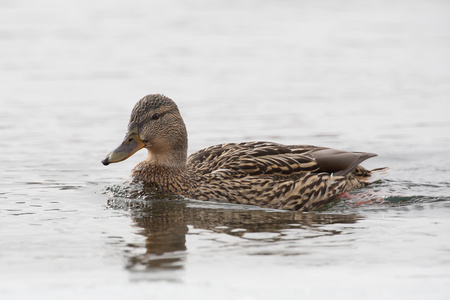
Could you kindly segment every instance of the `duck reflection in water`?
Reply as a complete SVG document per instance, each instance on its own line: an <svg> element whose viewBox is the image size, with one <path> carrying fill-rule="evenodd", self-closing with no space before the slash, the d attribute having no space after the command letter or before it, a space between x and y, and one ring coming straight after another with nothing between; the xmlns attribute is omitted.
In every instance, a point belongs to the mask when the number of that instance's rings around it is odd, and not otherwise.
<svg viewBox="0 0 450 300"><path fill-rule="evenodd" d="M136 251L130 251L126 254L127 258L127 267L130 271L171 270L182 269L188 255L186 241L188 235L193 234L188 228L206 230L211 234L226 234L236 236L242 239L242 248L249 247L247 241L252 239L247 237L250 233L275 233L275 237L259 240L262 246L276 242L285 243L286 234L281 233L287 229L297 230L296 239L310 238L340 234L342 232L334 227L327 229L326 224L344 223L348 224L355 223L359 217L353 214L302 213L298 212L274 210L265 210L253 207L231 207L228 203L225 207L220 204L191 201L175 196L168 197L157 192L139 187L125 197L111 197L108 201L108 208L129 211L135 224L142 229L139 233L146 238L144 254L136 254ZM134 249L143 245L128 245ZM211 237L211 243L216 242ZM253 248L255 247L255 243L251 243ZM250 256L253 251L249 251Z"/></svg>

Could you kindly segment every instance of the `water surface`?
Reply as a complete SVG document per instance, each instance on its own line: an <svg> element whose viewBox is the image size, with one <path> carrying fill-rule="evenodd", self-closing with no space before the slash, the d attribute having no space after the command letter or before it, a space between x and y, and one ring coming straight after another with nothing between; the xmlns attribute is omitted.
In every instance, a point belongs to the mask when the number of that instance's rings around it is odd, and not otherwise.
<svg viewBox="0 0 450 300"><path fill-rule="evenodd" d="M101 2L5 1L0 4L0 167L0 295L2 299L56 298L73 299L123 298L186 299L315 299L372 298L445 299L450 292L450 155L450 118L450 66L449 3L445 1L284 1L173 1L115 1ZM380 155L364 163L368 168L391 166L389 176L366 188L351 193L321 211L306 214L219 203L204 202L143 192L128 183L131 168L146 156L142 151L123 163L104 167L99 161L122 140L133 104L147 93L163 93L177 102L189 130L189 153L216 143L256 140L268 140L288 144L313 144L348 150L376 152Z"/></svg>

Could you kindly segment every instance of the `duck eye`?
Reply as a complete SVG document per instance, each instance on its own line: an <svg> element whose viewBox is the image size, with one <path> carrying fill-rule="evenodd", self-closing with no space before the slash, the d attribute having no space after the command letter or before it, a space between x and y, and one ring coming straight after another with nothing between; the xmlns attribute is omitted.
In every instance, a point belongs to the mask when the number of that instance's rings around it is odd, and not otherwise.
<svg viewBox="0 0 450 300"><path fill-rule="evenodd" d="M155 120L160 118L160 114L156 113L152 115L152 119L154 119Z"/></svg>

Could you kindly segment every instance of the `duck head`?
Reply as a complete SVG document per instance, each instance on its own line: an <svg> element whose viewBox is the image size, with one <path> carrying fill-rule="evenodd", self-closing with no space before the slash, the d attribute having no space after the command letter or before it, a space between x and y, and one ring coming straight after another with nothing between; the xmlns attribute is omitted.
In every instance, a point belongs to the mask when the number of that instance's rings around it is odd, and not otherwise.
<svg viewBox="0 0 450 300"><path fill-rule="evenodd" d="M132 111L127 132L124 139L120 145L106 156L101 162L105 165L123 161L141 149L145 147L148 151L147 161L155 165L161 165L171 167L181 167L186 165L187 155L187 133L186 128L177 106L171 99L162 95L147 95L136 104Z"/></svg>

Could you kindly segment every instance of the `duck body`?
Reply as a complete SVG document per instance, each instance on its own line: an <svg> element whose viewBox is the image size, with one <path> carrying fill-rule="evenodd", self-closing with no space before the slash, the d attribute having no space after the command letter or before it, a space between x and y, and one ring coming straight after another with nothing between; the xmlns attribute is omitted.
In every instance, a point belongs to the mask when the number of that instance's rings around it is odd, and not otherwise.
<svg viewBox="0 0 450 300"><path fill-rule="evenodd" d="M331 201L343 193L365 186L370 181L370 177L381 169L369 171L358 164L376 154L362 152L349 152L308 145L285 145L269 142L252 142L220 144L203 149L187 157L187 135L184 123L174 102L163 95L148 95L139 101L133 110L127 134L122 144L102 161L105 165L123 160L142 148L147 148L148 154L147 159L137 165L131 173L134 179L156 187L166 192L200 200L226 202L259 206L269 208L308 211Z"/></svg>

